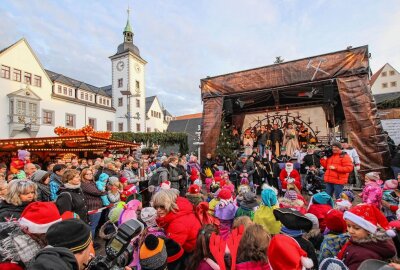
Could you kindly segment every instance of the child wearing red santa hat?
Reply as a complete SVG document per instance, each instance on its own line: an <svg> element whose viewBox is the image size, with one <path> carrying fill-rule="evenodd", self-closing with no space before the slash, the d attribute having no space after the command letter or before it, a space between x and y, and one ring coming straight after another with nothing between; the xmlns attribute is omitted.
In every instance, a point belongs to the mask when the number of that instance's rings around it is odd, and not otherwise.
<svg viewBox="0 0 400 270"><path fill-rule="evenodd" d="M343 260L350 270L356 270L362 262L368 259L386 260L391 258L396 255L396 249L390 237L396 236L395 235L394 231L390 229L387 220L376 206L368 204L359 204L344 213L344 218L347 224L347 230L350 235L350 240L346 243L338 254L338 258Z"/></svg>

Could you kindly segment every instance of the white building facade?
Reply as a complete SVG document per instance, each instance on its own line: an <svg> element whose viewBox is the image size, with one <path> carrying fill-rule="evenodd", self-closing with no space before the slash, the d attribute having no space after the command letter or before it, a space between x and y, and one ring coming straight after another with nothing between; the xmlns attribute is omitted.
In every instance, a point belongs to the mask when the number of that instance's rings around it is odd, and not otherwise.
<svg viewBox="0 0 400 270"><path fill-rule="evenodd" d="M400 92L400 73L393 67L388 63L386 63L383 67L376 72L371 78L371 90L373 95L383 94L396 92Z"/></svg>
<svg viewBox="0 0 400 270"><path fill-rule="evenodd" d="M172 120L172 116L161 104L157 96L151 96L146 98L146 132L163 132L167 130L169 122Z"/></svg>
<svg viewBox="0 0 400 270"><path fill-rule="evenodd" d="M160 131L166 131L166 114L170 115L166 110L162 110L162 121L154 122L152 117L147 117L147 113L145 93L145 66L147 62L140 57L139 49L133 44L133 33L128 19L124 32L124 42L118 46L117 53L111 57L112 84L105 87L97 87L52 71L45 70L35 53L24 38L0 51L0 97L3 102L3 106L1 106L0 139L54 136L54 127L61 126L77 129L89 124L99 131L129 131L133 132Z"/></svg>

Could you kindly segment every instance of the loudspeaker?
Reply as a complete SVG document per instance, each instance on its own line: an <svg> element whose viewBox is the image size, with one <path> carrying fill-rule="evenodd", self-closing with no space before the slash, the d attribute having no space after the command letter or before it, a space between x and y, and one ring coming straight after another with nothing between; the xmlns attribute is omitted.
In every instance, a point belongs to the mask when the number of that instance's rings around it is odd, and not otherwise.
<svg viewBox="0 0 400 270"><path fill-rule="evenodd" d="M233 104L232 99L224 99L223 108L224 111L226 115L230 115L233 114Z"/></svg>
<svg viewBox="0 0 400 270"><path fill-rule="evenodd" d="M332 103L334 100L334 91L333 87L327 87L329 88L324 88L323 91L323 102L326 103Z"/></svg>

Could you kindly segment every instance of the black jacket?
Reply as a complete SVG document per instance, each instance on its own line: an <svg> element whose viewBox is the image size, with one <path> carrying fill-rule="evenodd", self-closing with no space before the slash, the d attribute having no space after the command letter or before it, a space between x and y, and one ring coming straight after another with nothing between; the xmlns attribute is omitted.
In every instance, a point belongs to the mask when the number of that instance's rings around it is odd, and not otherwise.
<svg viewBox="0 0 400 270"><path fill-rule="evenodd" d="M275 143L277 141L281 143L282 143L283 139L283 134L282 130L278 129L276 130L271 130L270 137L272 143Z"/></svg>
<svg viewBox="0 0 400 270"><path fill-rule="evenodd" d="M240 160L238 160L235 166L235 171L239 174L240 174L245 171L247 172L248 176L249 183L253 181L253 175L255 171L255 167L253 162L249 160L246 161L246 163L244 163Z"/></svg>
<svg viewBox="0 0 400 270"><path fill-rule="evenodd" d="M54 247L48 246L40 251L35 257L27 269L30 270L79 270L78 264L74 255L69 249L61 247Z"/></svg>
<svg viewBox="0 0 400 270"><path fill-rule="evenodd" d="M15 220L19 219L23 211L28 204L24 204L17 206L10 204L5 201L2 201L0 204L0 222L4 222L11 218Z"/></svg>
<svg viewBox="0 0 400 270"><path fill-rule="evenodd" d="M320 168L321 164L320 163L320 157L316 154L308 154L304 156L303 161L304 166L307 166L309 167L315 164L316 168Z"/></svg>
<svg viewBox="0 0 400 270"><path fill-rule="evenodd" d="M71 211L79 215L80 219L87 223L89 222L88 217L88 209L85 200L84 195L81 188L72 189L63 187L61 187L58 193L58 196L56 201L56 205L61 215L67 211Z"/></svg>

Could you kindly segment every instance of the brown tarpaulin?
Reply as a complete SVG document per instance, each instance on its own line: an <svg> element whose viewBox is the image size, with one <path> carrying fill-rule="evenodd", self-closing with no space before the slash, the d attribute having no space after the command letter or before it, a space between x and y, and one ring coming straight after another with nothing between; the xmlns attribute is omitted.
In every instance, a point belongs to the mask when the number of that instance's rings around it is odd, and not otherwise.
<svg viewBox="0 0 400 270"><path fill-rule="evenodd" d="M368 75L352 76L344 78L338 78L337 82L344 112L348 128L347 132L352 144L358 151L363 167L363 171L366 172L374 170L378 170L384 173L384 177L390 177L385 173L384 169L390 166L390 157L389 150L378 113L370 91Z"/></svg>
<svg viewBox="0 0 400 270"><path fill-rule="evenodd" d="M363 169L369 170L387 167L390 160L388 147L385 140L375 104L370 93L368 84L369 62L368 45L357 48L306 58L289 62L207 78L201 80L202 99L204 104L203 115L203 140L205 144L202 149L205 155L208 151L214 154L219 136L223 106L223 98L241 95L250 96L257 91L266 91L279 90L293 86L306 85L336 79L339 86L339 92L342 103L352 142L359 152L362 161Z"/></svg>

